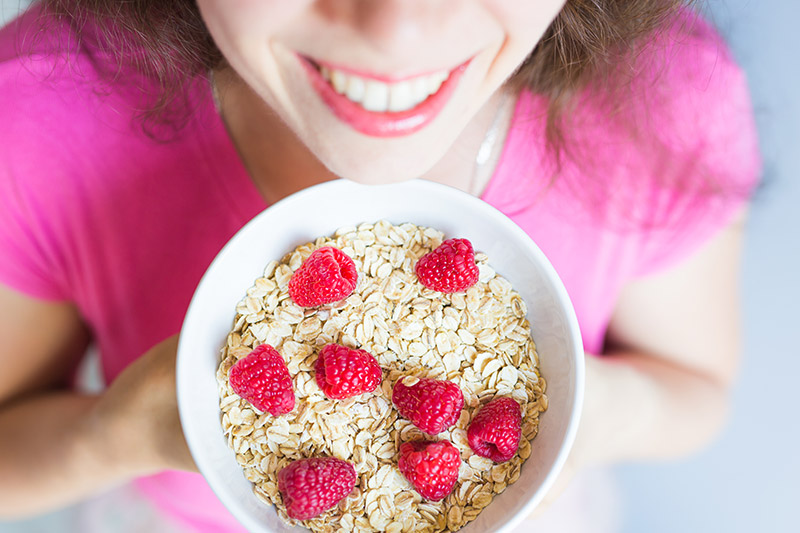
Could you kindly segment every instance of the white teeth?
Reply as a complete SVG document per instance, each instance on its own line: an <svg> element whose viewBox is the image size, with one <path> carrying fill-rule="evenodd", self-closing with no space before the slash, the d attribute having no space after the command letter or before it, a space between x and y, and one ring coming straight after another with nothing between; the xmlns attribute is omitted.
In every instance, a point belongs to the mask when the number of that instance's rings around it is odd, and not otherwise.
<svg viewBox="0 0 800 533"><path fill-rule="evenodd" d="M375 81L368 81L365 85L365 89L364 96L361 102L361 106L368 111L379 112L385 112L388 106L389 92L389 88L387 84Z"/></svg>
<svg viewBox="0 0 800 533"><path fill-rule="evenodd" d="M427 98L429 94L428 87L428 83L426 77L419 77L412 80L411 85L412 99L415 101L421 101Z"/></svg>
<svg viewBox="0 0 800 533"><path fill-rule="evenodd" d="M350 77L346 79L346 90L345 94L347 98L355 102L359 102L363 99L365 92L365 83L362 78Z"/></svg>
<svg viewBox="0 0 800 533"><path fill-rule="evenodd" d="M420 101L415 101L412 96L411 83L408 81L404 81L390 86L389 95L388 110L391 112L401 112L412 108Z"/></svg>
<svg viewBox="0 0 800 533"><path fill-rule="evenodd" d="M447 70L394 83L386 83L358 76L335 69L320 66L320 72L323 78L328 81L336 92L345 96L350 100L361 105L365 110L376 112L399 112L406 111L415 107L439 90L442 84L450 76Z"/></svg>
<svg viewBox="0 0 800 533"><path fill-rule="evenodd" d="M436 76L430 76L427 81L427 89L430 94L435 94L439 89L443 82L445 81L446 77Z"/></svg>
<svg viewBox="0 0 800 533"><path fill-rule="evenodd" d="M341 94L345 92L346 88L347 81L345 77L340 71L333 71L330 76L330 80L331 84L337 93Z"/></svg>

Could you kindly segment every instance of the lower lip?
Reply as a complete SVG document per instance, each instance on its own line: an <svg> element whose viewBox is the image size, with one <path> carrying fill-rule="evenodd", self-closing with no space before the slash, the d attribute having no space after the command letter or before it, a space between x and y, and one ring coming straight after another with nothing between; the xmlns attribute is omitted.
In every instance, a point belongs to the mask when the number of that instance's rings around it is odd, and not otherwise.
<svg viewBox="0 0 800 533"><path fill-rule="evenodd" d="M468 61L454 69L442 84L438 91L412 109L400 112L376 112L368 111L335 91L331 85L324 79L318 69L305 58L300 57L301 63L306 70L313 86L323 101L338 118L363 134L375 137L393 137L411 134L423 128L435 118L447 103L467 65Z"/></svg>

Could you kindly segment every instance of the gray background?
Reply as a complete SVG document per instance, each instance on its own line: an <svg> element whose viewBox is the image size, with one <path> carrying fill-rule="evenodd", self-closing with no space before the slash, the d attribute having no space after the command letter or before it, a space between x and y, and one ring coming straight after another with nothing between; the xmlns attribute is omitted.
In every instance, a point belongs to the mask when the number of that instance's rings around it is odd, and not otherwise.
<svg viewBox="0 0 800 533"><path fill-rule="evenodd" d="M797 39L800 3L796 0L705 0L711 19L728 39L738 59L747 72L755 106L765 164L764 182L754 201L749 222L744 269L745 325L746 350L740 378L734 393L732 419L723 435L711 448L689 460L659 465L628 465L616 468L617 481L622 494L622 533L661 532L786 532L799 530L794 520L800 497L800 426L796 420L798 401L795 392L800 374L800 351L796 337L800 330L800 284L795 277L800 274L800 106L797 96L800 79ZM69 510L27 521L0 524L0 533L65 531ZM17 13L24 1L0 0L4 21Z"/></svg>

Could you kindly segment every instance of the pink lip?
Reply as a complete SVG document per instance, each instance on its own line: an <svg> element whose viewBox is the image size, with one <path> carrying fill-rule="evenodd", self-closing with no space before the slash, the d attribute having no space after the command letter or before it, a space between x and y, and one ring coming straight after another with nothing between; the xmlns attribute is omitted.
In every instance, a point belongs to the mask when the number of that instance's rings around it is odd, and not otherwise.
<svg viewBox="0 0 800 533"><path fill-rule="evenodd" d="M435 118L449 100L469 61L464 63L453 69L438 91L412 109L400 112L370 112L336 92L322 76L318 69L306 58L298 56L310 78L312 85L323 101L337 117L361 133L376 137L391 137L411 134L423 128Z"/></svg>

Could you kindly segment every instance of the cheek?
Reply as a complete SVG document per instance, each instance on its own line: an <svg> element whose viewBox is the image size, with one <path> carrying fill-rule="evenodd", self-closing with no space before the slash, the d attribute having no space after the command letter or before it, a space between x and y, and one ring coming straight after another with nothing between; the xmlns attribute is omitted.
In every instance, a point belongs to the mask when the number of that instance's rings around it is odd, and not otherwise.
<svg viewBox="0 0 800 533"><path fill-rule="evenodd" d="M503 27L508 39L521 44L525 43L530 50L535 46L547 28L566 3L566 0L543 0L533 1L503 0L484 0L485 7L492 13L495 18Z"/></svg>
<svg viewBox="0 0 800 533"><path fill-rule="evenodd" d="M504 33L504 41L492 64L492 81L501 83L507 80L530 54L554 19L565 5L566 0L544 0L525 2L514 0L485 0L483 5L486 9L502 28Z"/></svg>
<svg viewBox="0 0 800 533"><path fill-rule="evenodd" d="M303 13L313 0L197 0L197 4L203 19L216 44L226 57L246 55L249 47L265 45L270 39Z"/></svg>

